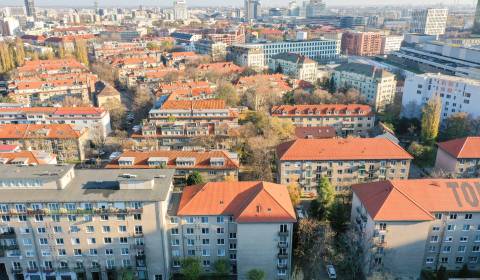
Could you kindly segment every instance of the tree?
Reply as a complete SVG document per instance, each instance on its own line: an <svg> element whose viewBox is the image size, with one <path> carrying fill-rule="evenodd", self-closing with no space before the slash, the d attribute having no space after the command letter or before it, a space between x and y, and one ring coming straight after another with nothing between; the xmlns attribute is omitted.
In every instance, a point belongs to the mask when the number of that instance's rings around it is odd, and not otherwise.
<svg viewBox="0 0 480 280"><path fill-rule="evenodd" d="M120 277L119 276L119 280L135 280L135 276L133 271L130 269L121 269L118 273Z"/></svg>
<svg viewBox="0 0 480 280"><path fill-rule="evenodd" d="M188 175L186 183L187 183L187 186L196 185L204 183L204 180L200 173L197 171L193 171L192 173Z"/></svg>
<svg viewBox="0 0 480 280"><path fill-rule="evenodd" d="M225 100L226 104L229 106L234 106L238 105L239 101L239 97L235 88L231 83L225 82L221 82L217 87L217 88L215 92L216 97Z"/></svg>
<svg viewBox="0 0 480 280"><path fill-rule="evenodd" d="M201 273L201 269L200 260L196 258L189 257L189 258L184 259L181 264L181 273L186 280L195 280L199 279Z"/></svg>
<svg viewBox="0 0 480 280"><path fill-rule="evenodd" d="M449 277L448 276L446 268L444 266L440 266L438 270L437 271L436 276L436 280L448 280Z"/></svg>
<svg viewBox="0 0 480 280"><path fill-rule="evenodd" d="M57 57L61 59L65 58L66 54L65 48L63 46L59 46L57 50Z"/></svg>
<svg viewBox="0 0 480 280"><path fill-rule="evenodd" d="M304 279L316 279L314 275L318 275L320 269L319 266L326 251L325 243L325 228L319 221L308 218L306 219L301 219L298 223L297 229L295 234L296 246L293 246L294 250L294 257L296 265L302 269L304 275Z"/></svg>
<svg viewBox="0 0 480 280"><path fill-rule="evenodd" d="M408 149L408 151L414 158L414 162L418 165L422 167L427 166L433 166L433 165L435 161L436 154L436 150L434 146L424 145L420 144L416 141L412 142Z"/></svg>
<svg viewBox="0 0 480 280"><path fill-rule="evenodd" d="M368 266L365 262L365 253L363 250L362 240L356 232L350 231L345 232L347 233L342 234L336 238L334 249L333 257L332 261L337 264L337 269L343 272L344 276L344 279L354 280L359 279L363 279L363 269Z"/></svg>
<svg viewBox="0 0 480 280"><path fill-rule="evenodd" d="M317 213L316 217L321 220L325 219L327 215L329 209L335 199L335 191L331 183L327 177L321 177L318 183L317 190L317 196L318 206Z"/></svg>
<svg viewBox="0 0 480 280"><path fill-rule="evenodd" d="M300 203L301 193L300 188L297 183L292 183L287 186L288 191L293 205L295 206L299 204Z"/></svg>
<svg viewBox="0 0 480 280"><path fill-rule="evenodd" d="M461 112L454 114L449 117L445 120L445 126L441 134L442 140L448 140L452 139L465 137L471 134L471 123L472 121L467 113Z"/></svg>
<svg viewBox="0 0 480 280"><path fill-rule="evenodd" d="M457 276L459 278L466 278L471 276L470 273L470 271L467 265L468 264L464 264L460 270L458 271Z"/></svg>
<svg viewBox="0 0 480 280"><path fill-rule="evenodd" d="M349 211L345 204L339 201L338 201L333 202L333 203L329 209L327 217L330 223L331 228L335 232L336 236L339 236L347 231L348 227L349 215Z"/></svg>
<svg viewBox="0 0 480 280"><path fill-rule="evenodd" d="M147 117L148 115L149 110L153 107L153 97L149 90L146 87L142 86L141 87L137 87L135 92L134 95L133 104L133 108L137 115L137 119L143 119Z"/></svg>
<svg viewBox="0 0 480 280"><path fill-rule="evenodd" d="M16 66L20 66L24 64L25 58L25 53L24 46L23 42L21 38L17 37L15 40L15 60Z"/></svg>
<svg viewBox="0 0 480 280"><path fill-rule="evenodd" d="M108 101L103 104L104 109L108 111L110 115L112 129L117 130L123 128L125 121L126 107L118 100L114 98L113 98L106 100Z"/></svg>
<svg viewBox="0 0 480 280"><path fill-rule="evenodd" d="M437 97L429 100L422 110L421 129L421 139L426 143L432 144L434 142L438 135L442 106L441 101L439 97Z"/></svg>
<svg viewBox="0 0 480 280"><path fill-rule="evenodd" d="M88 51L85 40L76 40L75 43L75 56L77 60L87 66L89 65L88 56Z"/></svg>
<svg viewBox="0 0 480 280"><path fill-rule="evenodd" d="M115 85L115 83L118 79L118 75L117 70L111 67L111 66L104 63L98 62L91 64L91 68L90 66L92 72L98 75L99 79L108 83L111 85Z"/></svg>
<svg viewBox="0 0 480 280"><path fill-rule="evenodd" d="M247 272L247 276L248 280L265 280L265 275L264 271L263 271L259 269L252 269Z"/></svg>
<svg viewBox="0 0 480 280"><path fill-rule="evenodd" d="M10 48L6 42L1 42L0 45L0 73L6 73L13 69L15 67L12 49Z"/></svg>
<svg viewBox="0 0 480 280"><path fill-rule="evenodd" d="M215 272L218 276L222 276L227 275L230 273L230 264L228 260L224 258L220 259L218 259L213 265Z"/></svg>

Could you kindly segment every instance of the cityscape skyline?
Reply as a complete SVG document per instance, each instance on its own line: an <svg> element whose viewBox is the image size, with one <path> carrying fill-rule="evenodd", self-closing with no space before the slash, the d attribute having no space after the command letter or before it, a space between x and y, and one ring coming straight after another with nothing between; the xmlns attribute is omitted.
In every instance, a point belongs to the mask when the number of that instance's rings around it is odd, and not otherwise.
<svg viewBox="0 0 480 280"><path fill-rule="evenodd" d="M391 5L396 6L410 5L415 6L441 5L446 6L455 6L462 5L475 6L477 1L467 0L448 0L450 1L428 0L419 2L411 0L401 2L390 0L385 1L375 0L367 0L360 3L358 1L350 0L335 1L331 0L326 0L325 3L330 6L345 6L349 5L360 6L365 6L378 5L387 6ZM99 2L99 6L112 7L120 6L123 7L133 7L141 5L148 6L169 7L173 6L173 1L168 1L146 0L136 1L133 5L131 1L123 0L103 0ZM35 5L39 7L89 7L94 5L94 1L89 2L84 0L81 5L64 0L35 0ZM229 1L227 6L224 1L214 0L205 0L200 3L192 3L192 1L187 1L187 6L192 7L221 6L230 7L228 6L243 7L245 1L241 0L237 0ZM288 6L289 0L262 0L262 6L265 7ZM0 5L0 7L9 6L23 6L23 0L4 0ZM302 1L297 0L298 4Z"/></svg>

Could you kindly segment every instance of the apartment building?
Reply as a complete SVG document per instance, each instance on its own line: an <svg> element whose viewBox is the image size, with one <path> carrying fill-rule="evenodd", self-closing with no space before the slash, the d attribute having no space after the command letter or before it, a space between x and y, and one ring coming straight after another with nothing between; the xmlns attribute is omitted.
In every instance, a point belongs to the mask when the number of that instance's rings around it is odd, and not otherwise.
<svg viewBox="0 0 480 280"><path fill-rule="evenodd" d="M250 44L246 44L246 46L261 48L264 53L264 61L268 64L271 58L276 55L282 53L294 53L306 56L319 62L328 62L337 60L340 53L340 43L338 40L324 39L314 39L310 40L290 41L271 42Z"/></svg>
<svg viewBox="0 0 480 280"><path fill-rule="evenodd" d="M227 45L226 43L220 42L214 42L216 41L202 39L202 40L197 41L194 43L196 52L200 54L203 54L211 56L213 62L226 61L227 50L226 52Z"/></svg>
<svg viewBox="0 0 480 280"><path fill-rule="evenodd" d="M236 65L231 62L216 62L218 63L214 63L200 64L196 69L201 72L211 72L223 75L237 74L243 72L244 68L240 67Z"/></svg>
<svg viewBox="0 0 480 280"><path fill-rule="evenodd" d="M383 35L382 38L381 50L380 53L386 55L384 54L389 54L395 51L399 51L401 47L401 45L404 39L404 35Z"/></svg>
<svg viewBox="0 0 480 280"><path fill-rule="evenodd" d="M344 89L352 88L358 90L368 103L372 105L376 111L383 111L387 105L394 102L397 81L394 74L385 70L368 64L352 63L346 63L335 68L333 74L333 80L336 88L346 88Z"/></svg>
<svg viewBox="0 0 480 280"><path fill-rule="evenodd" d="M280 144L277 148L278 183L287 185L293 183L298 183L304 195L316 195L316 187L322 177L327 177L335 187L337 192L341 194L349 194L350 186L356 183L392 179L408 179L410 164L412 159L411 155L398 145L385 138L348 138L346 139L297 139Z"/></svg>
<svg viewBox="0 0 480 280"><path fill-rule="evenodd" d="M256 71L262 71L266 66L265 57L264 53L263 48L257 46L257 47L245 45L238 45L236 44L229 47L228 52L228 56L229 60L231 60L237 65L241 67L246 67L254 69Z"/></svg>
<svg viewBox="0 0 480 280"><path fill-rule="evenodd" d="M281 74L257 74L255 75L247 76L239 78L235 86L237 89L237 91L243 93L250 89L255 88L261 87L266 88L270 88L270 90L280 96L294 89L290 85L288 76ZM259 102L262 100L258 100Z"/></svg>
<svg viewBox="0 0 480 280"><path fill-rule="evenodd" d="M31 166L42 164L57 164L56 155L47 152L39 151L26 151L20 150L17 145L18 150L10 151L5 151L5 152L0 149L0 164L5 165L3 164L20 165L33 165ZM9 146L7 145L0 145L0 146Z"/></svg>
<svg viewBox="0 0 480 280"><path fill-rule="evenodd" d="M455 139L448 141L438 143L438 148L436 157L435 168L440 171L455 178L465 178L480 177L480 137L466 137L464 138Z"/></svg>
<svg viewBox="0 0 480 280"><path fill-rule="evenodd" d="M18 103L21 103L27 106L44 106L48 104L60 104L68 97L75 98L85 103L90 103L90 99L95 91L95 84L97 80L97 76L91 73L85 66L73 59L54 59L50 60L45 60L27 61L23 66L18 67L16 72L8 83L8 95Z"/></svg>
<svg viewBox="0 0 480 280"><path fill-rule="evenodd" d="M173 199L169 209L169 240L172 259L172 272L179 271L181 267L181 260L187 257L196 257L200 259L203 271L212 273L214 264L218 260L228 260L231 265L231 274L236 275L238 280L246 280L248 271L252 269L259 269L265 272L265 279L291 279L292 267L292 241L293 225L296 221L296 216L286 187L268 182L212 182L200 185L186 187L180 197Z"/></svg>
<svg viewBox="0 0 480 280"><path fill-rule="evenodd" d="M60 162L84 160L85 156L84 148L88 139L88 133L84 129L83 131L75 130L71 125L65 124L0 124L0 144L18 145L24 150L37 150L55 154Z"/></svg>
<svg viewBox="0 0 480 280"><path fill-rule="evenodd" d="M185 184L187 177L195 171L199 172L204 180L208 182L213 181L238 180L239 163L235 157L226 151L185 151L162 150L146 152L128 151L122 153L119 157L108 164L105 168L118 169L175 169L174 177L177 184Z"/></svg>
<svg viewBox="0 0 480 280"><path fill-rule="evenodd" d="M368 274L377 271L387 271L397 279L419 279L422 269L435 271L442 266L449 270L460 270L465 264L471 271L478 271L480 267L478 260L480 256L480 216L478 204L478 193L474 190L480 184L479 179L419 179L415 180L393 180L362 184L352 186L353 195L351 215L351 221L355 228L360 244L364 249L364 266Z"/></svg>
<svg viewBox="0 0 480 280"><path fill-rule="evenodd" d="M11 107L7 108L0 108L0 124L70 124L76 130L80 130L90 129L100 133L104 137L108 135L111 131L109 112L102 108L90 107Z"/></svg>
<svg viewBox="0 0 480 280"><path fill-rule="evenodd" d="M282 53L276 55L272 57L269 63L269 69L274 72L278 73L282 73L296 79L307 81L313 83L317 81L318 74L317 70L318 66L317 62L305 56L292 53Z"/></svg>
<svg viewBox="0 0 480 280"><path fill-rule="evenodd" d="M143 170L131 169L126 174L124 170L74 170L72 165L5 166L0 166L0 210L1 214L0 231L0 270L0 274L8 275L8 279L120 279L124 273L131 273L137 279L169 279L170 267L165 221L166 211L173 187L172 181L173 170Z"/></svg>
<svg viewBox="0 0 480 280"><path fill-rule="evenodd" d="M298 127L332 127L338 135L343 136L355 135L358 136L368 136L368 131L374 127L375 123L375 115L370 106L358 104L325 104L321 105L283 105L273 106L271 110L271 115L275 117L289 119Z"/></svg>
<svg viewBox="0 0 480 280"><path fill-rule="evenodd" d="M158 98L164 96L170 100L184 100L207 99L212 99L214 96L214 90L217 86L206 81L188 81L190 82L182 81L183 82L178 81L171 83L160 83L157 92L155 93Z"/></svg>
<svg viewBox="0 0 480 280"><path fill-rule="evenodd" d="M419 33L427 35L443 35L445 32L448 14L448 9L444 8L430 8L426 9L417 9L412 12L412 17L410 27L410 33Z"/></svg>
<svg viewBox="0 0 480 280"><path fill-rule="evenodd" d="M480 108L478 105L480 101L480 82L477 80L440 74L428 73L424 74L411 76L406 79L402 99L402 107L403 105L402 115L406 117L420 117L421 109L431 98L440 98L442 103L441 124L450 116L459 112L464 112L469 114L473 117L480 117Z"/></svg>
<svg viewBox="0 0 480 280"><path fill-rule="evenodd" d="M381 33L377 32L367 32L351 31L347 31L342 34L342 38L341 45L342 53L349 55L366 56L373 56L381 54L382 38Z"/></svg>

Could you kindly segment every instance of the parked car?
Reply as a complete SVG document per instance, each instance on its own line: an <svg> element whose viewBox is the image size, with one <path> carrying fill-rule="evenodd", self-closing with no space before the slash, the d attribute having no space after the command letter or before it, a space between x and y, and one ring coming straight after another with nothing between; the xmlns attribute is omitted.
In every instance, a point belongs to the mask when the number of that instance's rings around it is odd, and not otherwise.
<svg viewBox="0 0 480 280"><path fill-rule="evenodd" d="M336 273L335 269L333 265L327 265L326 268L328 275L329 279L337 279Z"/></svg>

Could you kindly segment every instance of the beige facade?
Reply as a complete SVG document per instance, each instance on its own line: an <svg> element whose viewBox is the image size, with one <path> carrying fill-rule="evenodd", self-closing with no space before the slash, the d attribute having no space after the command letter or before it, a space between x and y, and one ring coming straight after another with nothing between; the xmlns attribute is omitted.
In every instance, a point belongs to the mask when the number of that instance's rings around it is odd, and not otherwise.
<svg viewBox="0 0 480 280"><path fill-rule="evenodd" d="M292 53L283 53L272 57L269 62L269 66L270 70L275 72L279 71L284 74L297 79L307 81L313 83L317 81L318 71L317 72L318 65L315 61L303 56Z"/></svg>
<svg viewBox="0 0 480 280"><path fill-rule="evenodd" d="M235 64L242 67L248 67L253 69L257 71L262 71L266 66L265 56L263 49L259 47L255 47L240 45L234 45L229 48L230 55L229 55Z"/></svg>
<svg viewBox="0 0 480 280"><path fill-rule="evenodd" d="M480 158L456 158L441 148L440 147L437 151L435 166L435 169L447 175L457 178L477 178L480 174Z"/></svg>
<svg viewBox="0 0 480 280"><path fill-rule="evenodd" d="M130 273L137 279L168 279L170 265L167 248L165 226L165 215L170 194L173 188L171 181L173 172L153 170L131 170L126 175L122 171L106 170L74 170L72 166L12 167L11 172L21 175L2 176L0 191L0 210L2 219L0 223L0 263L5 266L10 279L19 279L20 274L26 279L119 279L123 273ZM16 182L16 188L5 186L5 181ZM35 174L52 174L47 177ZM7 171L5 166L1 173Z"/></svg>

